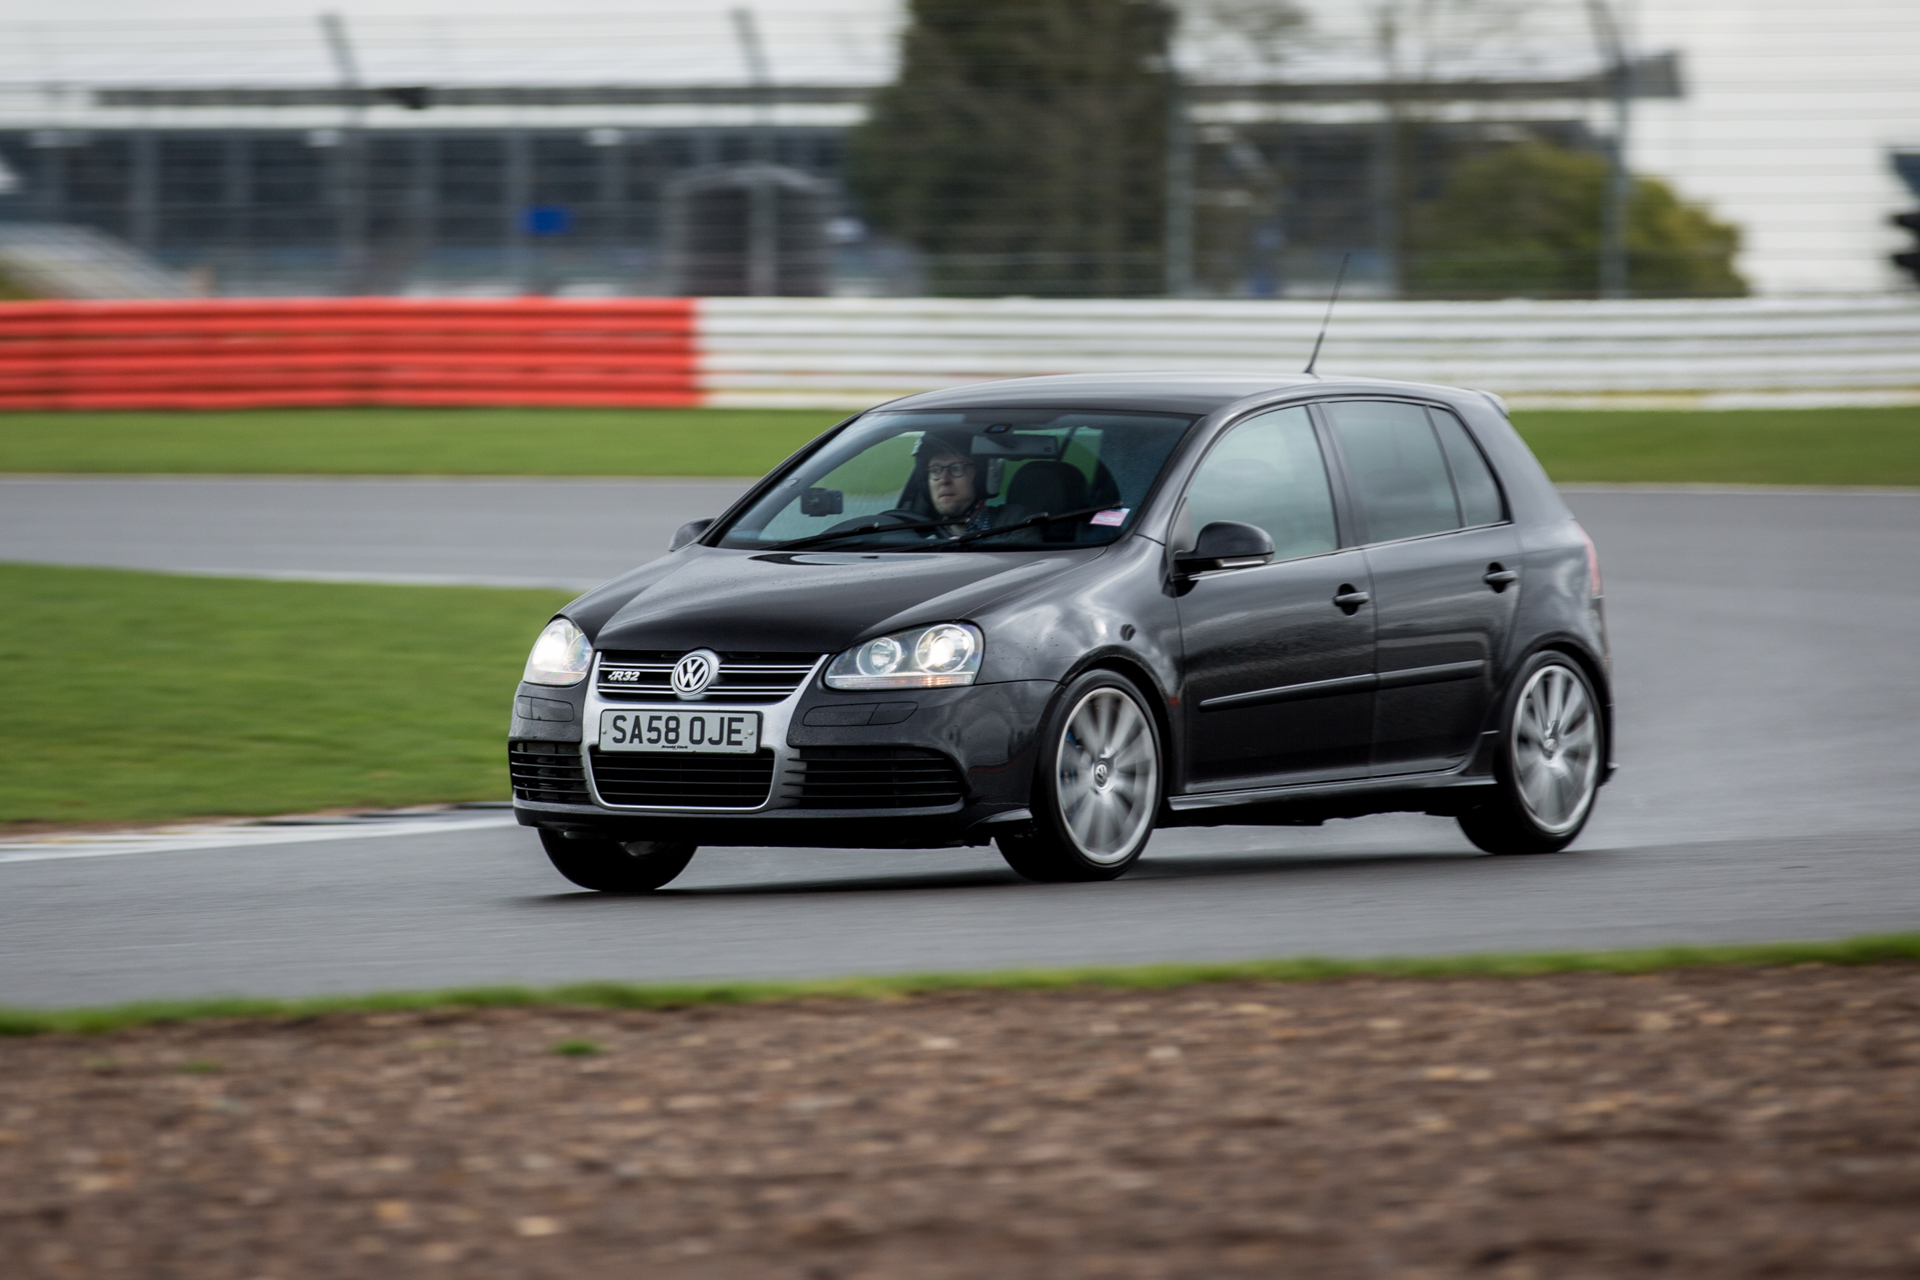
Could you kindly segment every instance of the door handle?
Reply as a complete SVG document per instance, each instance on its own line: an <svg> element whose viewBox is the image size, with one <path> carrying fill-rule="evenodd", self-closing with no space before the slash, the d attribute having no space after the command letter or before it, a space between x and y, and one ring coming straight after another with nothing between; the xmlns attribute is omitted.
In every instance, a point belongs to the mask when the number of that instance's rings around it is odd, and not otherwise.
<svg viewBox="0 0 1920 1280"><path fill-rule="evenodd" d="M1497 593L1502 592L1510 585L1518 581L1519 575L1516 571L1506 569L1497 562L1489 565L1488 570L1483 576L1483 581Z"/></svg>
<svg viewBox="0 0 1920 1280"><path fill-rule="evenodd" d="M1337 594L1333 597L1332 602L1350 616L1370 601L1370 593L1357 590L1350 584L1342 584Z"/></svg>

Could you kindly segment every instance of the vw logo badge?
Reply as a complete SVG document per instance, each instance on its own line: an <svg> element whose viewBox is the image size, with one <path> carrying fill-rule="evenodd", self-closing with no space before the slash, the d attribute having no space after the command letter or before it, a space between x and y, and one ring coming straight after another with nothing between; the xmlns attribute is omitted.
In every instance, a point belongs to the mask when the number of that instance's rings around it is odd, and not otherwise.
<svg viewBox="0 0 1920 1280"><path fill-rule="evenodd" d="M719 673L720 659L713 651L703 649L687 653L676 662L671 674L671 683L676 695L683 699L697 699L705 693Z"/></svg>

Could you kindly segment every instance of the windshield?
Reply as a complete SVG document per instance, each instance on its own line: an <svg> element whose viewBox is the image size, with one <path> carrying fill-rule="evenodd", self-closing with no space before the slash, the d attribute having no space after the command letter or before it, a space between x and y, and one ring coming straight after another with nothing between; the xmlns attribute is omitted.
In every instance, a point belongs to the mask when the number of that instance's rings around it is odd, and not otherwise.
<svg viewBox="0 0 1920 1280"><path fill-rule="evenodd" d="M727 526L717 546L761 550L807 545L823 549L992 551L1098 545L1117 539L1131 526L1161 469L1193 418L1179 415L1077 411L996 409L876 413L863 418L836 437Z"/></svg>

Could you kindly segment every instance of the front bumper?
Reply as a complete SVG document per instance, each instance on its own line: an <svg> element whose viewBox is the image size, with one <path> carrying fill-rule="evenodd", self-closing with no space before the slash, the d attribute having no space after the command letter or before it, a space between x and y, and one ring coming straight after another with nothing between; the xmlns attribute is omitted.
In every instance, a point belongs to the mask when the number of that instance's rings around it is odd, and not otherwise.
<svg viewBox="0 0 1920 1280"><path fill-rule="evenodd" d="M1037 728L1057 685L1047 681L1019 681L933 690L846 694L820 686L817 671L778 704L727 706L761 713L763 754L770 754L771 777L765 800L748 809L610 803L595 780L594 749L602 709L637 710L648 704L603 699L591 678L580 698L578 724L559 725L515 718L510 732L516 748L536 741L545 752L577 758L587 803L557 803L554 789L515 787L515 814L522 824L603 833L609 838L687 841L704 845L917 848L988 843L999 825L1026 821ZM936 754L959 771L958 799L936 805L833 808L807 783L810 762L819 776L826 755L860 756L860 749L902 748Z"/></svg>

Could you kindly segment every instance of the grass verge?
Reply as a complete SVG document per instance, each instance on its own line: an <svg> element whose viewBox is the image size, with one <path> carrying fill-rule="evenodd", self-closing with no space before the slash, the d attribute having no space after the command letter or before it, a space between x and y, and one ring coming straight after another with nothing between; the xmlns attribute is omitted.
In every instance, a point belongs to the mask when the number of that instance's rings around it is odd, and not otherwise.
<svg viewBox="0 0 1920 1280"><path fill-rule="evenodd" d="M1669 411L1535 411L1514 413L1514 422L1556 483L1697 483L1834 486L1920 486L1920 407L1787 410Z"/></svg>
<svg viewBox="0 0 1920 1280"><path fill-rule="evenodd" d="M411 409L368 408L207 412L0 412L0 473L757 476L763 474L805 442L848 415L831 411Z"/></svg>
<svg viewBox="0 0 1920 1280"><path fill-rule="evenodd" d="M784 410L369 409L206 412L0 413L0 473L342 474L758 476L844 415L830 411ZM1920 407L1702 411L1523 411L1514 420L1556 480L1566 482L1717 483L1920 486Z"/></svg>
<svg viewBox="0 0 1920 1280"><path fill-rule="evenodd" d="M334 807L506 798L504 737L512 694L531 639L568 594L554 591L288 583L0 564L0 701L9 712L0 721L0 823L169 819L188 816L269 814Z"/></svg>
<svg viewBox="0 0 1920 1280"><path fill-rule="evenodd" d="M659 1009L780 1002L811 998L887 1000L955 990L1008 991L1093 987L1149 989L1238 981L1302 982L1365 976L1392 978L1513 978L1576 972L1635 974L1696 967L1779 967L1802 964L1849 966L1920 961L1920 932L1826 941L1712 946L1677 946L1625 951L1493 954L1422 958L1328 959L1315 957L1228 962L858 977L808 981L677 984L584 983L546 989L494 987L285 1000L233 997L171 1002L140 1002L100 1008L48 1011L0 1008L0 1035L96 1034L145 1025L232 1018L286 1020L347 1013L384 1013L442 1009L543 1006L610 1009Z"/></svg>

